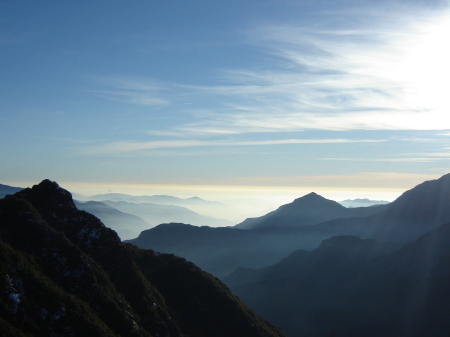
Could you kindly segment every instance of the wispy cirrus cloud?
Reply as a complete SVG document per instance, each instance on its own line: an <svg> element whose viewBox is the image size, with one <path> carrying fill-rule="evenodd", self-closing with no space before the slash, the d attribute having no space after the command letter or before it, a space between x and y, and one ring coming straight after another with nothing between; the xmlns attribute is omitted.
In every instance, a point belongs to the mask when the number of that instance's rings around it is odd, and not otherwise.
<svg viewBox="0 0 450 337"><path fill-rule="evenodd" d="M319 114L311 113L280 113L276 114L252 112L240 113L218 116L205 121L177 127L178 130L185 133L198 134L222 134L268 132L294 132L310 130L346 131L353 130L439 130L446 129L450 127L445 121L447 114L436 112L416 112L418 113L383 111L366 111L368 112L326 113Z"/></svg>
<svg viewBox="0 0 450 337"><path fill-rule="evenodd" d="M163 130L159 128L147 132L154 135L185 137L195 135L211 136L271 132L296 132L308 130L346 131L355 130L450 130L450 120L447 116L450 110L450 100L445 88L450 87L450 49L446 47L446 32L450 27L450 15L424 11L413 11L400 14L372 10L331 14L339 15L342 23L336 27L328 27L327 13L314 25L289 24L261 26L246 32L248 44L258 48L264 55L251 67L222 70L212 82L202 84L188 83L161 83L141 78L107 78L102 80L109 88L95 92L101 97L147 106L166 107L183 97L197 103L178 106L164 113L176 116L181 113L191 116L191 121L174 123Z"/></svg>
<svg viewBox="0 0 450 337"><path fill-rule="evenodd" d="M151 141L124 141L112 142L104 144L87 146L80 148L80 153L87 155L118 155L163 149L176 148L211 147L228 147L251 146L283 145L288 144L334 144L357 143L370 143L383 142L383 140L357 139L285 139L283 140L242 141L224 141L218 140L214 141L194 140L183 140Z"/></svg>
<svg viewBox="0 0 450 337"><path fill-rule="evenodd" d="M219 105L203 108L211 111L189 125L180 125L177 129L188 133L193 132L206 134L317 130L441 130L450 129L450 120L447 116L450 110L450 101L445 90L450 84L450 68L446 59L450 58L450 49L445 47L445 35L441 32L450 27L450 16L418 15L399 18L387 13L381 26L364 24L364 18L359 18L357 27L342 27L334 30L318 27L310 28L288 25L264 27L253 30L249 36L249 42L260 47L269 57L270 67L253 69L239 69L224 71L222 79L227 84L217 85L183 85L177 87L191 94L207 97L215 97Z"/></svg>
<svg viewBox="0 0 450 337"><path fill-rule="evenodd" d="M91 91L95 95L110 100L146 106L166 106L170 104L167 93L168 87L150 80L141 78L101 77L95 79L107 88L105 89Z"/></svg>

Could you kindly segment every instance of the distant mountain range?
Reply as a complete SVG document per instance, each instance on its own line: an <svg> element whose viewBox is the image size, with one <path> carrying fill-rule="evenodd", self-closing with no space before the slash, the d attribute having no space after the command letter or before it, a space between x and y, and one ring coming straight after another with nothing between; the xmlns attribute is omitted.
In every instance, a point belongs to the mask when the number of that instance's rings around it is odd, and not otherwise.
<svg viewBox="0 0 450 337"><path fill-rule="evenodd" d="M133 203L122 201L112 201L106 200L102 202L109 206L117 209L123 212L133 214L140 217L150 224L150 227L154 227L159 224L173 222L183 222L197 226L204 226L221 227L230 226L234 223L226 220L201 215L184 207L171 205L163 205L148 203Z"/></svg>
<svg viewBox="0 0 450 337"><path fill-rule="evenodd" d="M236 297L217 279L181 258L148 250L143 250L131 245L122 243L116 233L91 214L77 209L70 193L48 179L41 183L0 200L0 335L5 337L20 336L124 336L208 337L212 336L225 337L281 337L285 336L279 329L257 316Z"/></svg>
<svg viewBox="0 0 450 337"><path fill-rule="evenodd" d="M89 197L90 200L97 201L103 201L107 200L114 201L123 201L135 203L148 203L170 205L184 206L201 205L201 206L208 205L224 205L220 202L204 200L204 199L197 197L192 197L184 199L182 198L166 195L153 195L149 196L145 195L141 196L137 196L119 193L108 193L106 194L100 194Z"/></svg>
<svg viewBox="0 0 450 337"><path fill-rule="evenodd" d="M404 243L415 239L426 232L450 220L450 173L437 180L425 182L404 193L396 200L389 204L364 208L345 208L337 203L319 196L313 193L298 199L262 217L247 220L233 228L198 228L181 224L164 224L143 232L137 238L130 241L140 247L153 249L163 252L169 252L187 258L218 277L224 277L240 267L253 268L261 268L275 263L298 249L316 249L324 239L339 235L354 235L363 238L374 238L384 242L389 241ZM336 215L337 219L328 219Z"/></svg>
<svg viewBox="0 0 450 337"><path fill-rule="evenodd" d="M126 213L122 212L117 209L100 202L92 201L82 202L74 200L74 202L78 209L86 211L98 217L106 226L116 231L120 238L123 240L136 238L141 231L151 228L151 225L141 218L133 214Z"/></svg>
<svg viewBox="0 0 450 337"><path fill-rule="evenodd" d="M382 205L390 203L388 202L390 201L378 200L372 200L365 198L361 199L360 198L356 199L349 199L341 201L338 203L345 207L367 207L377 205Z"/></svg>
<svg viewBox="0 0 450 337"><path fill-rule="evenodd" d="M196 197L187 198L185 199L166 195L136 196L118 193L109 193L107 194L101 194L90 197L85 197L81 199L85 201L90 200L103 202L107 201L132 203L137 204L147 203L161 205L166 205L179 206L188 209L201 215L223 220L224 219L229 221L226 225L233 225L241 221L252 214L261 214L269 210L273 209L269 203L263 200L253 199L232 199L225 202L211 201ZM220 226L218 225L206 224L210 226ZM180 220L183 222L190 222L187 220ZM225 224L219 225L224 227ZM172 219L171 221L176 221Z"/></svg>

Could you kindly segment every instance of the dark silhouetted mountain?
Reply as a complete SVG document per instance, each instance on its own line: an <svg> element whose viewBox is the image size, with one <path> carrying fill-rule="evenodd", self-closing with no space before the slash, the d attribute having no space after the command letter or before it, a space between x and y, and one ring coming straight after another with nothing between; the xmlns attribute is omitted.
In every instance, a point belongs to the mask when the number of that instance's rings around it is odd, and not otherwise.
<svg viewBox="0 0 450 337"><path fill-rule="evenodd" d="M6 195L10 195L18 192L22 190L23 188L18 187L14 187L6 185L0 184L0 199L5 197Z"/></svg>
<svg viewBox="0 0 450 337"><path fill-rule="evenodd" d="M199 336L284 336L282 332L254 314L217 279L199 269L195 265L173 255L156 253L150 250L144 250L122 242L114 231L104 226L98 218L86 212L77 209L70 194L53 182L46 180L37 185L0 200L0 322L0 335L5 336Z"/></svg>
<svg viewBox="0 0 450 337"><path fill-rule="evenodd" d="M183 257L195 263L203 269L219 277L225 277L239 267L252 268L261 268L275 263L299 248L310 249L316 248L324 238L329 238L329 230L321 231L314 228L316 226L290 227L265 227L253 230L247 230L235 228L225 228L197 227L180 223L161 224L161 225L142 232L137 238L127 241L145 249L152 249L166 253L172 253Z"/></svg>
<svg viewBox="0 0 450 337"><path fill-rule="evenodd" d="M379 200L371 200L366 198L362 199L358 198L356 199L348 199L341 201L337 202L340 204L345 207L368 207L378 205L384 205L390 203L389 201Z"/></svg>
<svg viewBox="0 0 450 337"><path fill-rule="evenodd" d="M412 242L399 249L391 251L390 247L371 240L364 240L349 236L332 238L324 241L320 247L310 252L300 250L273 266L258 270L242 269L225 279L236 294L259 314L283 328L289 336L401 336L446 336L450 330L450 251L450 222L429 232Z"/></svg>
<svg viewBox="0 0 450 337"><path fill-rule="evenodd" d="M231 287L235 288L241 285L263 281L278 279L290 276L301 271L305 271L320 267L335 268L341 261L352 260L365 260L383 255L399 247L390 243L381 243L375 240L369 239L362 239L358 237L348 235L346 236L335 236L322 241L321 245L316 249L312 251L307 251L303 249L296 251L276 264L262 269L244 268L238 268L235 272L223 279L225 283Z"/></svg>
<svg viewBox="0 0 450 337"><path fill-rule="evenodd" d="M119 236L122 240L132 239L137 237L141 231L148 229L152 226L141 218L133 214L125 213L103 203L94 201L82 202L74 200L75 204L77 208L88 212L96 216L108 227L116 231Z"/></svg>
<svg viewBox="0 0 450 337"><path fill-rule="evenodd" d="M285 226L292 227L313 225L333 219L340 218L361 217L379 213L384 209L381 207L373 207L347 208L334 201L325 198L313 192L295 200L292 203L281 206L276 210L258 218L250 218L239 224L235 227L245 229L252 229L273 226Z"/></svg>
<svg viewBox="0 0 450 337"><path fill-rule="evenodd" d="M172 222L183 222L198 226L204 226L221 227L230 226L232 222L222 219L204 216L194 212L184 207L169 205L161 205L149 203L131 203L123 201L119 201L115 202L106 200L104 203L123 212L136 215L140 217L150 224L152 228L158 224Z"/></svg>

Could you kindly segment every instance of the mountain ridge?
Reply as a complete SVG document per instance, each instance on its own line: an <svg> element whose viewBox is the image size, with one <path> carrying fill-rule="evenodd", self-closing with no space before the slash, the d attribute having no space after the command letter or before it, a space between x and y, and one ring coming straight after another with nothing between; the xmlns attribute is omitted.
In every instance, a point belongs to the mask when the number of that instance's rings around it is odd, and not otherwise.
<svg viewBox="0 0 450 337"><path fill-rule="evenodd" d="M337 202L325 198L312 191L311 193L296 199L292 202L281 206L276 210L257 218L250 218L235 226L236 228L249 229L255 229L274 225L277 226L308 226L318 224L330 220L338 218L345 218L367 216L383 211L383 206L371 207L346 208Z"/></svg>
<svg viewBox="0 0 450 337"><path fill-rule="evenodd" d="M441 191L436 198L428 198L432 202L427 206L433 211L425 213L428 218L417 216L409 228L407 219L411 219L411 213L420 212L421 207L414 207L414 203L420 202L421 198L427 198L428 193L422 194L423 188L412 188L406 196L415 195L411 208L397 207L399 202L393 202L386 205L367 207L368 211L380 213L366 216L332 219L325 222L311 225L294 227L290 226L278 226L274 223L261 228L245 229L236 227L223 229L219 231L211 228L206 236L206 229L192 228L185 232L181 225L177 227L173 227L163 235L160 228L151 229L140 234L138 238L129 241L143 248L150 248L169 253L175 253L197 263L201 267L219 277L224 277L230 274L237 268L261 268L273 264L286 257L291 253L299 249L311 250L317 248L323 240L332 236L351 235L379 240L384 242L389 241L404 243L415 239L425 232L438 226L439 221L445 222L450 221L450 187L447 182L449 175L445 175L443 179L433 180L424 185ZM339 204L339 209L344 209L348 212L361 212L357 209L347 209ZM181 238L178 232L182 231L186 234ZM386 216L390 214L397 214L395 218ZM403 203L405 197L398 199ZM277 214L276 211L267 214ZM401 221L403 215L405 220Z"/></svg>
<svg viewBox="0 0 450 337"><path fill-rule="evenodd" d="M77 209L70 194L51 181L45 180L39 184L0 200L0 247L3 257L0 263L0 322L7 322L0 330L8 336L30 334L38 336L81 335L116 336L212 336L285 336L280 330L258 317L244 305L218 280L187 261L169 254L160 254L150 250L143 250L128 244L122 243L116 233L91 214ZM204 284L203 288L195 287L197 283Z"/></svg>

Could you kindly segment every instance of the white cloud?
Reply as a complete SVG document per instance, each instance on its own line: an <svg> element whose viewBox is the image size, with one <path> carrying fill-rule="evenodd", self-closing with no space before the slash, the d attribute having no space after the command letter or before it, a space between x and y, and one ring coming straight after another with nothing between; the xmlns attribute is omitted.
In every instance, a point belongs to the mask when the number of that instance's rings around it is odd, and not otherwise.
<svg viewBox="0 0 450 337"><path fill-rule="evenodd" d="M147 79L133 78L119 78L121 77L111 78L102 77L95 79L110 89L104 90L98 90L92 91L93 94L106 99L139 105L150 106L165 106L171 104L164 92L168 90L166 86Z"/></svg>
<svg viewBox="0 0 450 337"><path fill-rule="evenodd" d="M450 130L450 96L446 93L450 83L450 53L446 33L450 27L450 15L422 11L408 13L380 11L333 13L347 19L347 26L329 28L326 16L318 19L316 26L284 25L261 27L248 32L248 43L261 49L267 60L255 59L255 67L246 69L228 69L212 84L159 83L141 78L102 78L103 83L111 88L95 92L104 98L149 106L168 106L182 96L197 103L173 108L172 114L188 113L192 116L193 122L172 126L167 130L150 130L149 134L165 136L188 136L237 134L269 132L295 132L307 130L326 130L337 131L362 130Z"/></svg>
<svg viewBox="0 0 450 337"><path fill-rule="evenodd" d="M290 113L286 112L272 114L263 112L259 113L253 112L231 114L222 116L200 123L183 126L177 128L181 131L193 133L211 134L228 133L275 132L294 132L314 129L319 130L339 131L358 130L442 130L450 127L446 121L447 115L439 112L419 112L415 113L405 112L379 111L354 112L340 113Z"/></svg>
<svg viewBox="0 0 450 337"><path fill-rule="evenodd" d="M251 146L284 145L282 144L332 144L381 142L384 140L379 140L361 139L357 140L353 139L287 139L283 140L246 141L219 141L180 140L154 141L144 141L140 142L136 141L126 141L114 142L98 145L93 145L81 148L80 153L87 155L116 155L132 153L138 153L144 151L149 151L161 149L176 148L209 147L228 147Z"/></svg>
<svg viewBox="0 0 450 337"><path fill-rule="evenodd" d="M387 13L381 26L372 25L332 30L325 30L319 27L314 29L289 25L266 27L252 31L249 39L272 56L271 68L252 70L230 70L223 75L228 85L204 86L185 85L179 87L196 95L213 96L222 102L221 106L211 107L211 112L207 118L200 118L194 123L178 127L180 131L208 134L316 130L450 130L450 100L446 90L450 85L450 48L443 33L450 27L450 15L433 16L428 13L400 18L392 14ZM365 21L358 17L359 22Z"/></svg>

